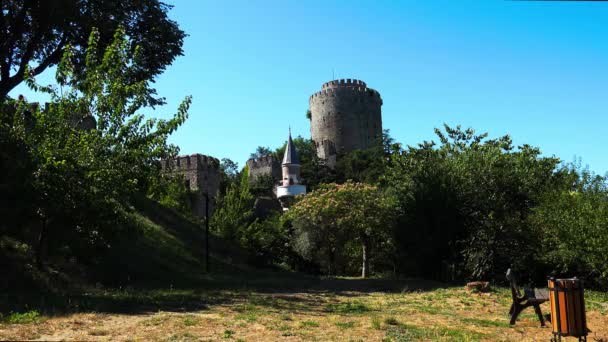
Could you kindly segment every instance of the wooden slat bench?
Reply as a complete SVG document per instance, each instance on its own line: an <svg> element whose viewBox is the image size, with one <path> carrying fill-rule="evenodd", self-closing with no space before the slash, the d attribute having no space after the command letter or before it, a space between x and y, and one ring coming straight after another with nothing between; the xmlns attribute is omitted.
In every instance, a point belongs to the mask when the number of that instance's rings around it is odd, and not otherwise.
<svg viewBox="0 0 608 342"><path fill-rule="evenodd" d="M507 280L510 282L511 293L513 302L510 309L509 313L511 316L510 324L514 325L520 313L526 308L532 306L536 313L542 326L545 326L545 321L540 306L543 303L549 300L549 291L546 289L534 289L524 288L523 295L522 295L514 273L511 269L508 269L506 275Z"/></svg>

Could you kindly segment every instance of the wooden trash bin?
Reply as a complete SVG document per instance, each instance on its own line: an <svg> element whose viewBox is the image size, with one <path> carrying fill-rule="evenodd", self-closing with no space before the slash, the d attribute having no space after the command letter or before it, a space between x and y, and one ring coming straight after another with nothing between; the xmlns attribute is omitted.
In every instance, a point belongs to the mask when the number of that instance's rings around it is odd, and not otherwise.
<svg viewBox="0 0 608 342"><path fill-rule="evenodd" d="M548 281L548 285L550 294L551 320L553 337L551 341L561 341L561 337L571 336L576 337L581 341L585 341L588 331L586 323L586 319L583 284L578 278L562 279L558 279L551 277Z"/></svg>

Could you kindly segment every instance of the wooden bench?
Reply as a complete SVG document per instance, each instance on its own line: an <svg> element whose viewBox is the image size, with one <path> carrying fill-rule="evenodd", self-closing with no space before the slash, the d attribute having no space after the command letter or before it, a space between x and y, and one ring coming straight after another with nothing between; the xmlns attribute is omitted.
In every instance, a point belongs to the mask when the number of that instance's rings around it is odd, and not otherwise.
<svg viewBox="0 0 608 342"><path fill-rule="evenodd" d="M549 300L549 292L545 289L532 289L524 288L524 294L522 295L514 273L511 269L508 269L506 275L507 280L510 282L511 293L513 302L509 311L511 317L510 324L514 325L520 313L526 308L532 306L536 313L542 326L545 326L545 321L539 305Z"/></svg>

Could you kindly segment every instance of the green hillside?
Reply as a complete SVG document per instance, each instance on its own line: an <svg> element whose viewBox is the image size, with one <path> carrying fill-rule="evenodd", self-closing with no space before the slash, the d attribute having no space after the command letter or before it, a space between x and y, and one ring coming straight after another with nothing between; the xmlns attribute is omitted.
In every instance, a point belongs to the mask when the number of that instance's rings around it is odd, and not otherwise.
<svg viewBox="0 0 608 342"><path fill-rule="evenodd" d="M163 307L188 300L178 294L178 289L200 289L258 287L273 286L278 279L285 278L279 282L286 285L295 274L271 269L257 269L251 266L249 254L237 246L212 235L209 240L211 273L205 272L205 241L203 225L174 211L149 200L141 200L137 202L138 209L128 214L129 220L128 234L95 258L94 262L82 263L57 257L49 257L49 261L41 271L35 267L33 247L23 242L4 236L0 238L0 266L5 272L1 280L0 311L4 313L26 311L32 307L47 313L87 310L106 311L138 310L138 305ZM315 278L297 275L299 285L304 278L315 283Z"/></svg>

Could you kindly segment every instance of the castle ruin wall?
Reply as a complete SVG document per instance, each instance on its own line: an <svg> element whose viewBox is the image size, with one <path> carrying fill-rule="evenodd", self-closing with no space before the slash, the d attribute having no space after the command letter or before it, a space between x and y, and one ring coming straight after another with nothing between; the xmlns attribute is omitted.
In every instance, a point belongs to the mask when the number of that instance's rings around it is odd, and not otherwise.
<svg viewBox="0 0 608 342"><path fill-rule="evenodd" d="M199 218L205 218L206 202L206 194L209 198L209 213L212 214L215 208L215 202L219 193L220 181L220 161L216 158L200 154L194 154L192 155L180 156L170 160L163 160L162 165L163 171L175 175L179 175L183 177L186 187L192 192L191 201L192 213Z"/></svg>
<svg viewBox="0 0 608 342"><path fill-rule="evenodd" d="M272 176L275 182L281 179L282 176L281 171L281 164L278 159L273 156L269 155L270 156L265 156L255 159L250 159L246 162L249 172L249 181L250 185L254 185L261 177L266 176Z"/></svg>

